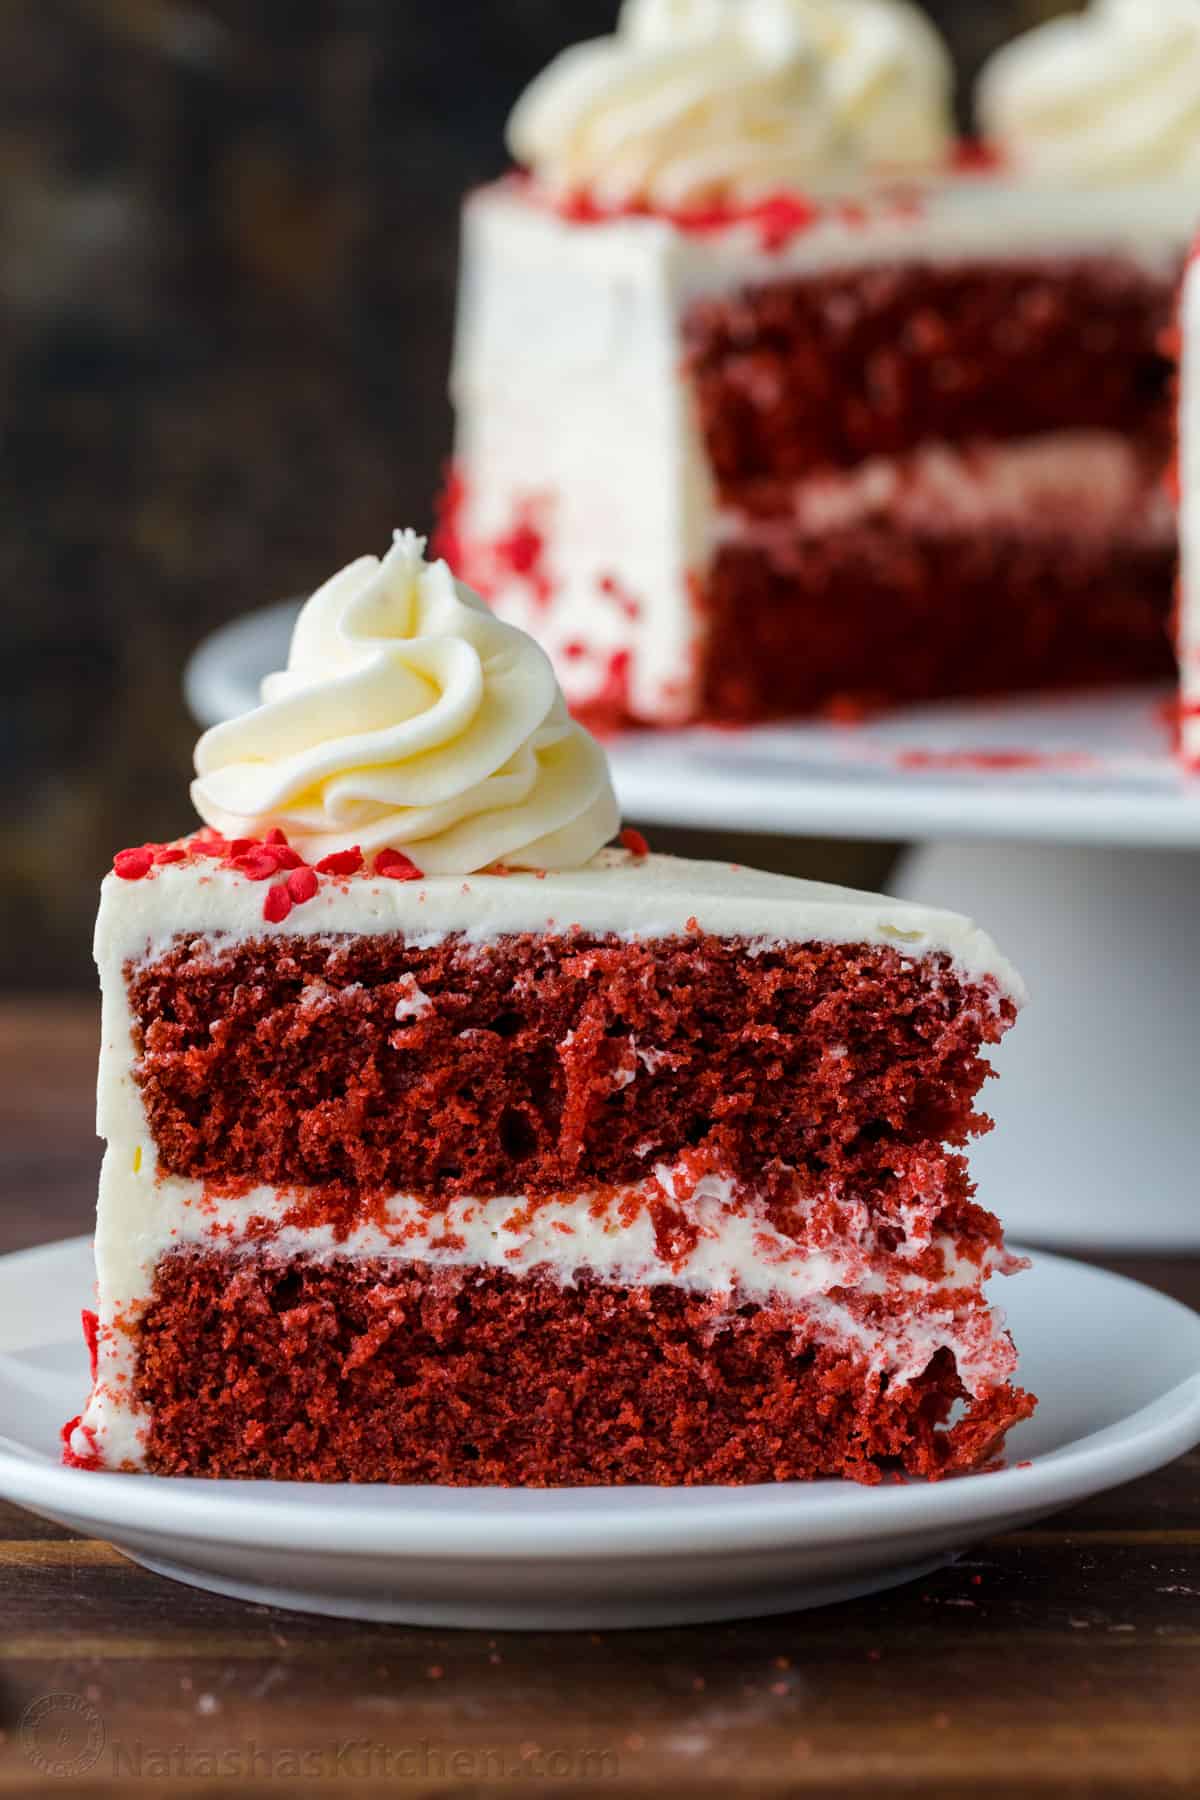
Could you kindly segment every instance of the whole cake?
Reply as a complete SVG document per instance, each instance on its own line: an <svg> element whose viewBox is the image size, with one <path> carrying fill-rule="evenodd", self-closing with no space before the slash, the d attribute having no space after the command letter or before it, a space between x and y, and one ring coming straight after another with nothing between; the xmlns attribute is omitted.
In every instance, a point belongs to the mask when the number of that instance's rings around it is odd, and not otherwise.
<svg viewBox="0 0 1200 1800"><path fill-rule="evenodd" d="M267 681L262 708L201 738L193 797L207 827L176 843L123 850L104 884L95 944L104 995L98 1120L107 1142L99 1198L94 1388L82 1417L66 1428L67 1459L84 1466L186 1475L460 1484L731 1483L845 1475L870 1483L890 1469L937 1477L987 1464L1035 1402L1013 1385L1015 1349L983 1291L990 1275L1013 1271L997 1221L975 1201L963 1150L988 1123L973 1104L988 1072L981 1053L1004 1035L1023 999L1019 978L982 933L963 918L880 897L650 853L634 832L607 849L619 825L603 751L567 714L544 653L494 616L408 533L383 560L354 563L306 603L285 672Z"/></svg>
<svg viewBox="0 0 1200 1800"><path fill-rule="evenodd" d="M567 50L519 101L508 136L521 170L468 199L453 393L459 422L441 546L461 574L550 650L571 707L593 721L751 720L828 710L847 717L882 703L1169 676L1175 531L1163 478L1170 453L1169 363L1162 344L1184 255L1200 210L1190 178L1196 135L1167 97L1197 90L1200 10L1169 4L1171 56L1164 57L1158 7L1121 0L1009 47L985 73L980 106L992 140L986 153L964 150L952 136L949 59L924 14L896 0L626 0L616 36Z"/></svg>

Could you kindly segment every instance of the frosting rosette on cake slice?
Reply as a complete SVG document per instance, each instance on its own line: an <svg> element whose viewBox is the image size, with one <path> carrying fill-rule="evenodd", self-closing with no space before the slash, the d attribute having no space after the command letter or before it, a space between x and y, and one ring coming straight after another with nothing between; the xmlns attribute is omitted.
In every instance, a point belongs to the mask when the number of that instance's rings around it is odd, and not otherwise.
<svg viewBox="0 0 1200 1800"><path fill-rule="evenodd" d="M296 625L287 669L266 679L260 708L206 732L197 745L192 799L203 820L227 837L259 838L278 828L309 862L351 848L404 850L429 874L469 873L497 862L534 868L575 867L587 862L615 833L620 822L604 755L594 738L570 718L548 658L528 636L497 619L471 590L456 582L444 562L425 563L423 538L402 531L384 559L360 558L331 579L308 600Z"/></svg>

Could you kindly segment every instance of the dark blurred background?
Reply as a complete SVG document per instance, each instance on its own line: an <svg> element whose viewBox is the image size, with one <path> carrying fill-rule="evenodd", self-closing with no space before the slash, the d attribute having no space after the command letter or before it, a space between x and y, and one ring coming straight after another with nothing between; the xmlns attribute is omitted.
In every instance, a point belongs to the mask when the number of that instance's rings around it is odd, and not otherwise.
<svg viewBox="0 0 1200 1800"><path fill-rule="evenodd" d="M612 29L615 0L7 0L0 12L0 447L3 460L0 629L0 987L91 984L89 946L96 882L118 846L184 830L193 730L179 697L182 663L200 636L241 611L311 585L354 555L383 548L393 524L426 525L451 433L445 394L460 192L503 168L502 125L519 88L567 41ZM1067 5L1048 0L929 0L969 79L981 57L1012 32Z"/></svg>

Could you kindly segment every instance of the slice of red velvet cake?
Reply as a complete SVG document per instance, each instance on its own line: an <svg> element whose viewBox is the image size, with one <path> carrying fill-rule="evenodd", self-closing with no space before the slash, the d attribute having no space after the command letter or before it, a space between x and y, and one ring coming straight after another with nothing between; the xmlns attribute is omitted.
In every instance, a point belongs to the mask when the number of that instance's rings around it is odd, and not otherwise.
<svg viewBox="0 0 1200 1800"><path fill-rule="evenodd" d="M1185 250L1200 211L1181 141L1160 143L1153 72L1105 87L1084 51L1058 77L1075 111L1049 123L1058 156L1035 155L1040 119L1025 89L1042 92L1040 41L988 74L984 108L1000 142L995 157L955 161L948 61L927 20L897 0L628 0L615 36L566 51L517 104L508 138L523 171L468 199L453 391L459 425L442 547L459 572L551 652L571 706L586 717L668 724L699 718L741 721L934 698L1168 677L1175 533L1163 479L1170 441L1169 370L1162 343ZM1108 106L1128 112L1094 169ZM1123 68L1121 26L1090 26Z"/></svg>
<svg viewBox="0 0 1200 1800"><path fill-rule="evenodd" d="M308 602L286 674L272 679L262 708L200 740L194 798L211 827L190 840L122 852L103 888L96 944L105 1004L98 1116L107 1142L99 1204L95 1389L67 1436L69 1459L92 1467L299 1480L531 1485L730 1482L962 1472L988 1463L1034 1402L1014 1385L1015 1351L984 1285L1012 1268L997 1221L975 1201L965 1157L987 1068L981 1054L1014 1022L1022 984L988 939L963 918L876 896L648 853L638 838L604 850L617 822L602 753L563 710L543 655L401 537L386 561L357 563Z"/></svg>

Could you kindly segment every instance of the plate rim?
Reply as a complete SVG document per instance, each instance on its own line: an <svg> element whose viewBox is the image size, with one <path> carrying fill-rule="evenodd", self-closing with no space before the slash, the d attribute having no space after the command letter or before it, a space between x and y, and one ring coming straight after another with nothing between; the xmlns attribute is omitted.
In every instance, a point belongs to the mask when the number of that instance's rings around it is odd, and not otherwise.
<svg viewBox="0 0 1200 1800"><path fill-rule="evenodd" d="M638 1512L632 1495L674 1495L681 1490L624 1487L618 1509L553 1517L544 1506L522 1516L517 1489L489 1490L513 1497L512 1511L493 1513L469 1508L470 1490L364 1484L218 1483L68 1469L0 1437L0 1492L16 1504L97 1524L101 1535L128 1530L274 1552L313 1548L314 1524L329 1517L319 1502L350 1489L371 1499L356 1505L343 1532L321 1533L320 1555L348 1558L433 1556L452 1563L612 1561L839 1547L868 1533L879 1542L945 1530L951 1538L1008 1516L1034 1516L1149 1473L1200 1443L1200 1313L1128 1276L1052 1252L1034 1251L1034 1260L1106 1286L1116 1284L1151 1296L1166 1316L1176 1315L1195 1342L1196 1370L1102 1432L1131 1427L1148 1411L1157 1415L1115 1443L1095 1444L1095 1433L1027 1462L939 1483L887 1484L871 1489L841 1482L682 1490L711 1497L709 1507L692 1500L685 1516L660 1500ZM91 1245L90 1233L0 1256L0 1270L77 1255ZM402 1500L451 1492L465 1497L454 1509L405 1506ZM800 1492L827 1498L827 1507L795 1504Z"/></svg>

